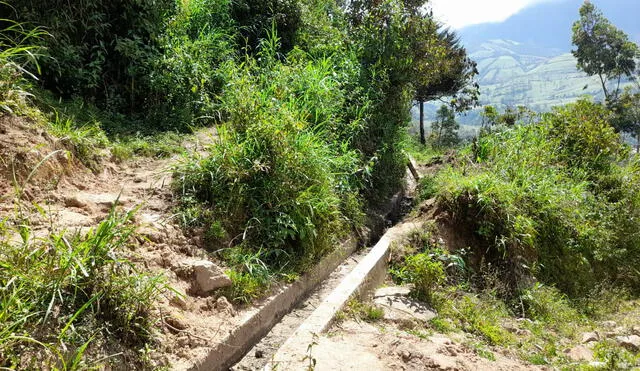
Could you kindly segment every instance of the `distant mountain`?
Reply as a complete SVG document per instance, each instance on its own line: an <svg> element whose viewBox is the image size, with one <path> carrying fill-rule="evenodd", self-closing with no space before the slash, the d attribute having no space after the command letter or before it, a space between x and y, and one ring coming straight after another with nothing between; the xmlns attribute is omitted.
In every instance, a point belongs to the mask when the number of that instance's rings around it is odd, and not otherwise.
<svg viewBox="0 0 640 371"><path fill-rule="evenodd" d="M550 0L550 1L529 7L501 23L493 23L471 26L460 30L459 33L464 43L472 49L489 40L498 39L514 40L523 44L552 49L559 49L569 53L571 49L571 28L573 24L579 17L578 11L584 0ZM640 13L640 0L592 0L591 2L597 6L611 22L631 36L635 41L640 41L640 23L637 18Z"/></svg>
<svg viewBox="0 0 640 371"><path fill-rule="evenodd" d="M598 77L589 77L576 69L576 59L571 54L571 26L579 17L578 10L584 0L548 0L550 1L526 9L501 23L470 26L459 31L463 43L472 59L478 63L482 105L490 104L502 109L508 106L525 105L537 111L548 111L552 106L565 104L574 101L582 95L590 95L597 99L604 98ZM640 0L591 0L610 21L627 33L636 41L640 41L640 23L637 18L640 13ZM459 119L464 125L479 125L479 111L476 110ZM441 102L428 104L427 111L427 118L432 121Z"/></svg>
<svg viewBox="0 0 640 371"><path fill-rule="evenodd" d="M565 104L575 100L579 96L587 94L599 99L603 98L600 82L597 77L590 77L576 69L576 59L569 53L562 53L555 49L548 49L534 48L514 41L502 40L491 40L482 44L474 51L469 54L478 64L482 104L492 104L503 108L507 106L525 105L535 110L544 111L555 105Z"/></svg>

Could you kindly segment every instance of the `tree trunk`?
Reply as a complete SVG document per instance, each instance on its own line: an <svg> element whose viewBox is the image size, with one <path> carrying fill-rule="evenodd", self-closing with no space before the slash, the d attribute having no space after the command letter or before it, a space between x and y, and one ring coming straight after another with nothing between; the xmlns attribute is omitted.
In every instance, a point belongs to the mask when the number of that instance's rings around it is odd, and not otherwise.
<svg viewBox="0 0 640 371"><path fill-rule="evenodd" d="M426 143L425 133L424 122L424 101L419 101L420 117L420 121L419 125L420 129L420 140L421 144L425 145Z"/></svg>
<svg viewBox="0 0 640 371"><path fill-rule="evenodd" d="M602 74L597 75L599 76L603 90L605 97L605 104L609 103L609 95L608 91L606 87L606 83Z"/></svg>

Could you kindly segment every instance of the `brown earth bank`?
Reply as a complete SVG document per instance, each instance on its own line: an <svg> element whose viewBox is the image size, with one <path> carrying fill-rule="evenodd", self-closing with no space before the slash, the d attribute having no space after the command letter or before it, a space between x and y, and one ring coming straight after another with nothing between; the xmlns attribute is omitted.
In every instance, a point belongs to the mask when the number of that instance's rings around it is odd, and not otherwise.
<svg viewBox="0 0 640 371"><path fill-rule="evenodd" d="M162 159L144 158L122 163L108 161L109 155L102 153L98 171L91 171L74 158L72 147L62 139L54 137L27 119L5 115L0 117L0 219L11 218L19 204L24 217L28 217L34 236L45 236L54 231L85 232L105 219L113 207L126 211L136 209L134 219L138 232L125 255L143 272L164 276L166 288L151 310L155 321L155 350L150 354L152 366L169 366L173 368L188 368L196 360L206 355L210 347L237 325L243 311L249 311L253 308L236 309L225 298L215 294L215 288L230 284L215 261L201 248L201 242L197 236L188 235L179 227L174 210L176 203L171 190L172 166L178 162L178 158ZM183 144L191 151L198 151L215 140L215 129L206 129L199 132Z"/></svg>

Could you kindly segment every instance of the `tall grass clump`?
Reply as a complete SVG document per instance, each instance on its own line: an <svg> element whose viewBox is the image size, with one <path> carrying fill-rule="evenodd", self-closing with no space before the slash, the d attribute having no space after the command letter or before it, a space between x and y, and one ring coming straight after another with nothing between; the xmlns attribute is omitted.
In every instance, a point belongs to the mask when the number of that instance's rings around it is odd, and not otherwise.
<svg viewBox="0 0 640 371"><path fill-rule="evenodd" d="M640 244L632 236L637 236L640 228L636 214L640 195L634 179L639 176L637 160L628 158L628 150L608 122L608 113L604 107L587 101L581 101L545 114L539 123L500 131L481 137L478 144L481 154L478 165L446 169L436 178L439 200L458 222L470 225L485 246L476 246L476 254L484 254L485 259L500 264L513 289L525 287L533 276L544 283L556 286L564 293L574 297L586 294L591 287L604 280L636 287L639 277L636 265L640 256Z"/></svg>
<svg viewBox="0 0 640 371"><path fill-rule="evenodd" d="M220 141L210 148L207 156L199 159L190 158L178 171L176 190L181 193L184 207L188 208L197 202L201 211L193 215L207 215L204 225L211 248L221 251L223 257L242 274L253 270L237 256L257 255L253 261L258 265L265 264L274 272L300 272L329 251L360 220L360 205L358 189L350 177L358 168L358 156L344 143L340 143L338 113L343 98L340 86L333 76L329 60L310 60L300 51L293 60L282 62L276 59L277 37L272 37L261 45L260 62L250 58L232 70L229 87L221 99L227 123L219 130Z"/></svg>
<svg viewBox="0 0 640 371"><path fill-rule="evenodd" d="M9 19L0 18L0 113L18 113L26 108L25 99L30 95L27 90L29 83L25 78L37 79L35 75L27 69L32 65L35 73L40 73L40 68L38 62L39 55L43 52L42 48L33 44L46 35L44 31L38 28L28 29L24 25ZM5 3L0 1L0 9L10 7Z"/></svg>
<svg viewBox="0 0 640 371"><path fill-rule="evenodd" d="M66 231L54 232L47 235L36 235L27 220L19 217L3 219L0 226L0 366L21 369L39 368L74 369L106 366L110 359L117 363L119 357L103 353L110 348L135 363L142 364L139 351L152 341L151 327L153 323L150 307L163 286L160 278L141 274L123 256L134 231L132 220L133 212L123 213L112 211L108 217L96 227L85 234L74 234Z"/></svg>

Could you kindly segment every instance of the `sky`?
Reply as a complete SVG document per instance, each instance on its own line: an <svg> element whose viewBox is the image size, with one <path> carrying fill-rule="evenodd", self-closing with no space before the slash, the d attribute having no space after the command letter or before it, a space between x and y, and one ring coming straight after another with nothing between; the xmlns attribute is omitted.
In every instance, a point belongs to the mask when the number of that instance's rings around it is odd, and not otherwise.
<svg viewBox="0 0 640 371"><path fill-rule="evenodd" d="M451 27L457 29L476 24L501 22L520 11L528 6L539 3L553 1L555 0L432 0L430 1L435 17Z"/></svg>

